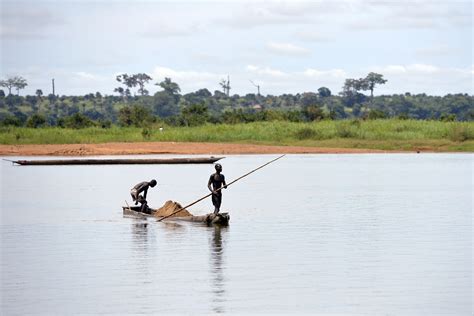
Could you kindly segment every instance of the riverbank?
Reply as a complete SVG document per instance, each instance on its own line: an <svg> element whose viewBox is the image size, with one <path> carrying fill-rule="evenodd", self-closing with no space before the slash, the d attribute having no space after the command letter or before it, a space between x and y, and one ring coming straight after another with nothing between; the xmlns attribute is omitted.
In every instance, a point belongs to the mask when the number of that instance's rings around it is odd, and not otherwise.
<svg viewBox="0 0 474 316"><path fill-rule="evenodd" d="M319 153L323 154L334 153L382 153L388 151L372 149L340 148L307 147L299 146L277 146L242 144L218 143L164 142L142 142L130 143L117 142L113 143L93 144L61 144L33 145L0 145L0 155L5 156L85 156L108 155L130 155L163 154L172 154L183 155L188 154L211 155L240 154L292 154Z"/></svg>
<svg viewBox="0 0 474 316"><path fill-rule="evenodd" d="M402 120L391 119L362 121L356 120L330 121L299 123L282 121L249 123L245 124L208 124L191 127L182 127L153 125L148 127L125 127L113 126L109 128L94 127L79 129L52 127L37 128L13 127L0 127L0 155L115 155L138 154L203 154L208 155L239 154L292 153L344 153L393 152L474 152L474 122L449 122Z"/></svg>

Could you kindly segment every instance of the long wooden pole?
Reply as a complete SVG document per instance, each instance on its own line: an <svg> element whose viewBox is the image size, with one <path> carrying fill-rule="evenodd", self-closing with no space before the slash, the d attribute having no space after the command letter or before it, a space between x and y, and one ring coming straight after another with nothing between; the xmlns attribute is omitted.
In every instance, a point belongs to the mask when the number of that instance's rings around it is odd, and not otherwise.
<svg viewBox="0 0 474 316"><path fill-rule="evenodd" d="M274 159L247 173L232 181L226 185L227 187L247 176L260 169L285 156L285 154ZM162 221L167 218L201 201L212 195L214 193L210 193L191 203L168 215L158 220L158 222ZM223 187L219 188L219 189L215 190L216 192L221 191Z"/></svg>

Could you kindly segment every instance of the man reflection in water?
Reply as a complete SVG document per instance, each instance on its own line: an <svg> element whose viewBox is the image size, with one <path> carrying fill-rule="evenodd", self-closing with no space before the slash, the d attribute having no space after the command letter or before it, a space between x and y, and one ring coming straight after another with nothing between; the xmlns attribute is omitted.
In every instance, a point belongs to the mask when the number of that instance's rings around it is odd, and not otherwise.
<svg viewBox="0 0 474 316"><path fill-rule="evenodd" d="M209 189L212 193L212 202L214 206L214 214L218 214L219 213L222 200L222 190L218 190L222 188L222 187L226 189L227 187L225 180L225 178L223 174L221 174L222 170L222 166L220 164L216 164L215 167L216 173L212 174L209 179L208 183L208 187Z"/></svg>
<svg viewBox="0 0 474 316"><path fill-rule="evenodd" d="M141 204L140 208L140 212L147 213L151 212L150 211L147 204L146 198L149 187L155 187L157 183L158 182L154 179L149 182L144 181L139 183L132 188L130 192L133 200L135 203L135 205ZM139 194L143 192L143 196Z"/></svg>

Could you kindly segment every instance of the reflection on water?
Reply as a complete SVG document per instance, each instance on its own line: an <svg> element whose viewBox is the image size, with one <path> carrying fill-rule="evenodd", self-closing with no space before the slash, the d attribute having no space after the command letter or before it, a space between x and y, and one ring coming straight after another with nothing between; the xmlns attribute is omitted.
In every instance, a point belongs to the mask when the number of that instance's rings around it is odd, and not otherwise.
<svg viewBox="0 0 474 316"><path fill-rule="evenodd" d="M211 271L212 291L213 295L212 302L213 302L212 307L213 312L218 313L225 313L225 296L226 292L225 288L224 265L225 267L224 258L224 247L223 236L227 232L228 227L223 227L216 225L211 228L212 232L212 237L210 241L210 247L211 245L210 253Z"/></svg>

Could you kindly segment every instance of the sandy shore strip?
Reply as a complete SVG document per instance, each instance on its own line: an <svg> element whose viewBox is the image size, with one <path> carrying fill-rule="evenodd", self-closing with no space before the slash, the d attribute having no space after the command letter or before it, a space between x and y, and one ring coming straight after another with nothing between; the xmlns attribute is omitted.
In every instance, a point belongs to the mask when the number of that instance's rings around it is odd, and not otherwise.
<svg viewBox="0 0 474 316"><path fill-rule="evenodd" d="M244 144L208 143L174 142L145 142L121 143L83 144L57 144L35 145L0 145L0 156L87 156L106 155L171 154L176 154L183 155L188 154L211 155L238 154L301 154L318 153L322 154L347 153L375 153L394 152L371 149L335 148L306 147L300 146L275 146Z"/></svg>

